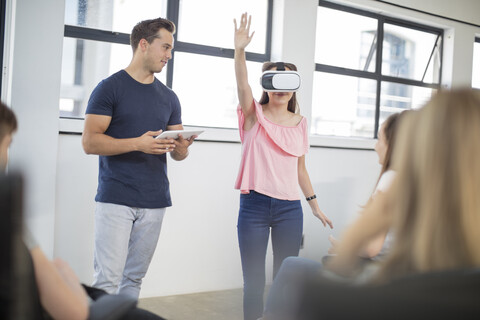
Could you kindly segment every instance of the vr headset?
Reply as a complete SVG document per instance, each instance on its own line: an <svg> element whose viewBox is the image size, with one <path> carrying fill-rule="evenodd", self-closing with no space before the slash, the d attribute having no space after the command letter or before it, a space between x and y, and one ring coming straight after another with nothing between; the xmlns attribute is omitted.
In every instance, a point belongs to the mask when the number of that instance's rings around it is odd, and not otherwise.
<svg viewBox="0 0 480 320"><path fill-rule="evenodd" d="M295 71L285 70L284 62L277 62L276 65L277 69L265 71L262 75L260 81L263 89L267 92L293 92L298 90L300 86L300 75Z"/></svg>

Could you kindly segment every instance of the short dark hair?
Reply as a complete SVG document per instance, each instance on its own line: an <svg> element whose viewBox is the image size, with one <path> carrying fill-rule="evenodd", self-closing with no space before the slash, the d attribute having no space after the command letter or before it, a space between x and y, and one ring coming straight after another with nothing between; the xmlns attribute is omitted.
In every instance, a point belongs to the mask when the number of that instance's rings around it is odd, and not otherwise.
<svg viewBox="0 0 480 320"><path fill-rule="evenodd" d="M17 121L16 117L14 113L8 106L1 102L0 103L0 141L4 139L6 135L11 134L17 130Z"/></svg>
<svg viewBox="0 0 480 320"><path fill-rule="evenodd" d="M176 30L175 25L172 21L162 18L156 18L142 21L136 24L132 30L130 37L130 42L133 52L135 52L141 39L146 39L150 44L154 39L154 37L161 28L165 29L171 33L174 34Z"/></svg>
<svg viewBox="0 0 480 320"><path fill-rule="evenodd" d="M298 103L296 97L296 92L293 92L293 97L289 100L287 110L293 113L299 113L299 108ZM273 69L273 68L278 66L276 62L264 62L262 68L262 72ZM260 99L259 104L263 105L268 103L269 102L269 98L267 92L263 91ZM287 68L292 71L297 71L297 67L294 64L290 63L284 63L284 67Z"/></svg>

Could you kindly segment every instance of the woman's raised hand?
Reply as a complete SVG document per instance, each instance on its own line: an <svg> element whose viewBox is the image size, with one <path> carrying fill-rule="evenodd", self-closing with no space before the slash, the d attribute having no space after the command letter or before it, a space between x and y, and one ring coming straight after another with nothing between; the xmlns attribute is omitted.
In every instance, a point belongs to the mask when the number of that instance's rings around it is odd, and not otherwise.
<svg viewBox="0 0 480 320"><path fill-rule="evenodd" d="M240 25L237 29L237 23L236 19L234 19L235 29L235 34L234 41L235 49L237 49L242 50L246 48L250 42L255 32L254 32L250 35L251 16L250 15L249 17L246 12L242 14L240 21ZM247 19L248 16L248 20Z"/></svg>

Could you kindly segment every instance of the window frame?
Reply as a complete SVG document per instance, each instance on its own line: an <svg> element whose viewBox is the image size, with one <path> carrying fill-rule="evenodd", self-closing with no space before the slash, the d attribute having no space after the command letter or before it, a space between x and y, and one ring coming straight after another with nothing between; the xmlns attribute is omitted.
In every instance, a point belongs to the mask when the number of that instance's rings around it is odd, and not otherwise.
<svg viewBox="0 0 480 320"><path fill-rule="evenodd" d="M346 76L352 76L358 78L370 79L376 81L376 95L375 108L374 131L374 136L366 139L377 139L379 126L381 94L381 86L383 82L387 82L436 89L440 89L442 81L444 30L442 29L429 26L367 11L347 6L326 1L327 0L319 0L319 6L376 19L377 21L377 36L375 62L376 66L374 72L367 71L335 66L325 64L315 63L315 72L321 72ZM417 80L403 78L391 76L382 75L382 62L383 50L384 28L385 23L438 35L435 44L430 55L430 60L440 37L442 39L440 49L440 66L438 83L429 83ZM356 139L358 137L337 137L340 138L352 138Z"/></svg>

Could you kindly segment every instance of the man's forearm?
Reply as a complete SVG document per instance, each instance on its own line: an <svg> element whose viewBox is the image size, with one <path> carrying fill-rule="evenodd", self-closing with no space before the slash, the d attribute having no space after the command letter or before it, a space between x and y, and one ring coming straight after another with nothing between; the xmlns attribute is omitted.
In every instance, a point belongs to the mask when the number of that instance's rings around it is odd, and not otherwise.
<svg viewBox="0 0 480 320"><path fill-rule="evenodd" d="M91 134L87 134L83 136L82 141L83 146L85 153L89 154L93 154L105 156L109 156L121 154L137 150L135 142L136 138L122 139L116 139L104 134L96 133Z"/></svg>

